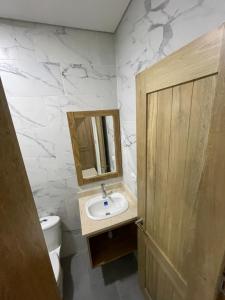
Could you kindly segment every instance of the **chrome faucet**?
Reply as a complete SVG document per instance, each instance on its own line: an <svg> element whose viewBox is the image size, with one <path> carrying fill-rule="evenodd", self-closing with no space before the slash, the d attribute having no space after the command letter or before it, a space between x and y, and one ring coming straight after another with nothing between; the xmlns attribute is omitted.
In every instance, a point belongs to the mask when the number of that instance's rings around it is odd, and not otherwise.
<svg viewBox="0 0 225 300"><path fill-rule="evenodd" d="M103 199L107 198L107 193L105 189L105 184L101 184L102 194Z"/></svg>
<svg viewBox="0 0 225 300"><path fill-rule="evenodd" d="M112 190L111 192L107 192L105 188L105 184L101 184L102 194L103 199L104 199L108 198L112 200L110 196L112 194Z"/></svg>
<svg viewBox="0 0 225 300"><path fill-rule="evenodd" d="M102 199L104 203L104 206L108 208L109 203L110 205L114 203L114 201L112 197L110 196L113 192L112 191L108 192L107 192L105 188L105 184L101 184L102 194Z"/></svg>

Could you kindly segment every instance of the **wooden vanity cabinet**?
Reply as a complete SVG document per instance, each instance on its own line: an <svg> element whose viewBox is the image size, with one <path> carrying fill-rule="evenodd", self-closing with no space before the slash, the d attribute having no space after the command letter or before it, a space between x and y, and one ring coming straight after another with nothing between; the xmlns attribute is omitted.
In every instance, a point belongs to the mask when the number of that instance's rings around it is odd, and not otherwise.
<svg viewBox="0 0 225 300"><path fill-rule="evenodd" d="M93 236L87 237L87 240L89 249L89 253L92 267L100 266L117 259L124 256L137 250L137 229L135 223L131 222L122 226L97 234Z"/></svg>
<svg viewBox="0 0 225 300"><path fill-rule="evenodd" d="M118 192L122 194L128 201L128 208L124 213L113 216L113 217L100 220L96 220L89 218L86 212L86 204L92 197L96 197L96 195L101 195L101 189L99 188L81 192L79 195L79 207L80 213L82 234L87 240L89 250L91 265L94 267L100 266L124 256L137 250L137 228L135 222L137 219L137 201L133 194L129 190L127 186L122 183L107 184L107 191Z"/></svg>

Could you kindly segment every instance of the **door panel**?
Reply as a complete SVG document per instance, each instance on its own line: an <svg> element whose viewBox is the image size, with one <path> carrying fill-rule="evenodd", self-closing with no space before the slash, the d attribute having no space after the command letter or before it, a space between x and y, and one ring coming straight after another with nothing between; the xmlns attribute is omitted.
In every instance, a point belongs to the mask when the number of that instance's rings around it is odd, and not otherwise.
<svg viewBox="0 0 225 300"><path fill-rule="evenodd" d="M147 140L147 147L148 151L147 153L148 157L147 162L147 194L150 200L155 198L155 185L156 179L155 181L156 163L156 145L157 123L158 105L157 92L155 93L149 94L148 99L148 122L147 133L148 131ZM150 201L146 201L145 205L146 209L146 214L145 218L146 230L147 232L151 232L152 236L155 238L156 234L156 230L158 226L158 220L152 212L158 207L156 207L157 203Z"/></svg>
<svg viewBox="0 0 225 300"><path fill-rule="evenodd" d="M185 298L187 285L186 262L186 256L192 244L192 233L195 222L197 203L195 203L196 195L202 173L208 137L212 106L215 93L216 81L216 74L208 77L152 93L148 95L147 138L147 189L145 222L146 248L146 288L154 300L172 299L177 297L181 299Z"/></svg>
<svg viewBox="0 0 225 300"><path fill-rule="evenodd" d="M194 82L190 120L189 136L188 141L186 162L184 178L184 191L185 201L182 219L181 240L180 240L184 255L184 260L191 251L195 232L196 217L198 212L199 202L197 196L205 165L207 152L208 141L212 111L213 99L215 94L217 75L215 75ZM190 262L187 258L184 262L184 269L187 273L190 263Z"/></svg>
<svg viewBox="0 0 225 300"><path fill-rule="evenodd" d="M155 167L155 200L153 204L154 205L153 209L150 213L150 215L146 217L146 221L154 215L155 221L155 226L154 235L151 234L152 239L157 242L158 246L164 250L166 246L166 242L163 231L165 227L165 218L167 202L167 192L166 188L167 184L168 168L168 162L170 147L169 149L170 137L170 128L172 105L172 89L166 89L157 93L157 124L155 129L156 131L156 144ZM147 156L151 150L147 148ZM148 202L148 193L147 195L147 204ZM147 181L148 179L148 172L147 174ZM148 228L146 228L146 229L148 233Z"/></svg>
<svg viewBox="0 0 225 300"><path fill-rule="evenodd" d="M2 86L0 80L0 256L1 260L0 269L0 300L42 300L46 299L51 300L58 300L60 299L56 283L52 269L36 209L23 162L19 146Z"/></svg>
<svg viewBox="0 0 225 300"><path fill-rule="evenodd" d="M146 278L147 289L152 292L151 293L152 299L154 299L169 300L167 299L173 300L174 292L173 286L172 286L170 281L165 271L161 268L159 263L158 262L154 257L150 251L147 251L147 260L146 262L149 267L147 271Z"/></svg>
<svg viewBox="0 0 225 300"><path fill-rule="evenodd" d="M181 241L183 237L182 232L182 224L184 205L184 201L180 200L184 198L183 191L185 177L187 148L189 138L190 118L192 104L193 82L185 84L173 88L173 99L171 112L171 116L169 150L167 181L167 214L165 220L165 227L167 239L165 248L169 258L175 265L178 270L180 270L181 276L184 277L183 262L183 251ZM174 240L177 240L176 244L174 244Z"/></svg>

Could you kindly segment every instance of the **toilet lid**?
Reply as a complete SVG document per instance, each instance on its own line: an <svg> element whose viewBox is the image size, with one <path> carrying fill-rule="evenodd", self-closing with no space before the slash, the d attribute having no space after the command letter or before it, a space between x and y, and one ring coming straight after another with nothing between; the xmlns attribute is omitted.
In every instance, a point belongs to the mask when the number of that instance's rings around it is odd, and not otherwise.
<svg viewBox="0 0 225 300"><path fill-rule="evenodd" d="M52 267L55 277L55 278L58 284L60 273L60 263L58 255L55 253L49 253L49 255Z"/></svg>
<svg viewBox="0 0 225 300"><path fill-rule="evenodd" d="M56 225L56 224L60 222L60 220L59 216L48 216L40 218L40 222L41 224L42 230L45 230Z"/></svg>

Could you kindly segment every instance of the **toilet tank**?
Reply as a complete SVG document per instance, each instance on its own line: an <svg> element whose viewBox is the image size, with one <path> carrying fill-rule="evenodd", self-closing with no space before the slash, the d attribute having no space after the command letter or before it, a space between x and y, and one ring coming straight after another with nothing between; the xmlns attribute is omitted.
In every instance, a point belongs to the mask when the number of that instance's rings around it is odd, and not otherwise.
<svg viewBox="0 0 225 300"><path fill-rule="evenodd" d="M48 252L55 250L61 246L62 240L61 226L60 217L56 216L48 216L46 217L40 218L40 221L44 236L45 240L48 250Z"/></svg>

